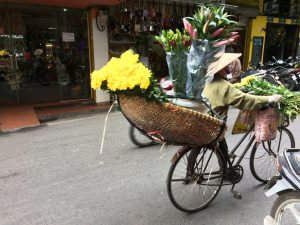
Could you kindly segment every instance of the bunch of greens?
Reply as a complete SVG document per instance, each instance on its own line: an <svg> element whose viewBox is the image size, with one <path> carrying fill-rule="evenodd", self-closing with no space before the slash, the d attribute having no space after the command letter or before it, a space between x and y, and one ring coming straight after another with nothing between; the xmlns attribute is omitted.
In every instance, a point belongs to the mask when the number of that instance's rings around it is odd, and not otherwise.
<svg viewBox="0 0 300 225"><path fill-rule="evenodd" d="M201 5L197 12L191 17L187 17L183 18L184 27L188 32L193 39L197 39L208 40L214 42L216 47L224 45L229 44L239 37L238 32L233 32L233 28L237 26L238 23L230 18L235 17L228 14L225 10L225 6L218 7L213 5L211 6L207 6Z"/></svg>
<svg viewBox="0 0 300 225"><path fill-rule="evenodd" d="M292 120L296 118L300 113L300 93L296 92L293 92L289 90L283 86L276 86L260 78L248 78L248 81L246 82L242 80L242 83L235 85L238 88L242 91L248 93L252 93L256 95L264 96L268 96L277 94L282 96L280 102L276 107L276 108L282 112Z"/></svg>
<svg viewBox="0 0 300 225"><path fill-rule="evenodd" d="M163 47L166 53L169 52L174 52L182 50L188 52L189 49L191 44L191 39L187 32L186 31L180 32L180 30L176 29L175 33L174 31L170 29L171 30L162 30L161 34L159 36L155 36L155 40Z"/></svg>

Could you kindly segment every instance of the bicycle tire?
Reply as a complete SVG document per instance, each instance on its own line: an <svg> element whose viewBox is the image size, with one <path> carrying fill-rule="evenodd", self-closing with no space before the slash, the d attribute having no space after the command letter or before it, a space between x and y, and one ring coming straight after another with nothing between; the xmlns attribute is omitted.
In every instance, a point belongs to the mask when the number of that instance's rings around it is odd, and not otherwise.
<svg viewBox="0 0 300 225"><path fill-rule="evenodd" d="M250 169L252 174L255 179L263 183L265 183L273 176L278 172L275 165L275 160L277 156L278 152L284 148L295 148L295 140L292 133L286 127L282 127L277 129L278 133L275 139L270 141L264 141L260 144L258 146L254 145L251 152L250 159ZM262 172L259 170L268 170L267 173L262 175ZM261 159L265 156L267 156L265 160L261 162ZM276 139L279 138L279 146L275 144L278 140ZM266 164L266 160L270 160L267 166ZM283 134L286 139L282 141Z"/></svg>
<svg viewBox="0 0 300 225"><path fill-rule="evenodd" d="M142 134L142 132L138 130L138 129L133 126L130 126L129 131L130 140L138 147L140 148L149 147L155 145L156 143L152 138L146 135Z"/></svg>
<svg viewBox="0 0 300 225"><path fill-rule="evenodd" d="M213 201L220 191L223 181L223 175L226 168L226 163L222 154L219 150L215 151L205 148L200 148L183 147L180 151L175 154L172 160L172 164L169 170L167 181L167 190L170 201L175 207L181 211L191 213L199 211L205 208ZM192 160L194 165L191 171L189 169L188 162L191 162ZM206 200L204 195L208 192L212 194ZM181 171L182 174L178 179L176 173ZM205 164L204 162L207 156L210 156ZM206 170L209 166L214 166L210 170ZM212 171L217 163L216 171ZM202 186L204 189L200 195L201 188ZM210 191L211 187L215 187L214 190ZM198 168L199 164L201 164L202 168ZM218 181L214 184L213 180L217 180ZM211 154L209 155L204 156L207 153ZM215 157L211 158L214 153ZM203 169L203 173L199 172ZM178 191L180 195L175 192ZM208 164L212 162L212 165Z"/></svg>
<svg viewBox="0 0 300 225"><path fill-rule="evenodd" d="M281 225L292 224L296 224L297 221L291 221L292 217L290 214L286 215L283 214L287 212L285 211L291 208L289 207L292 207L292 204L297 204L297 208L299 211L300 207L300 193L298 192L293 191L289 191L280 194L273 204L270 212L270 216L276 221L276 224ZM293 210L292 213L294 213Z"/></svg>

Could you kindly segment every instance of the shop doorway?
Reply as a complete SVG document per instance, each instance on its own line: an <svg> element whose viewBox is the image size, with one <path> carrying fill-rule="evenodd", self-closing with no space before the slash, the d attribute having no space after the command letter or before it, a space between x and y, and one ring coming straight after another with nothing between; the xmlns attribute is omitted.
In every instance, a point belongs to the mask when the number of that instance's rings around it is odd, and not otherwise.
<svg viewBox="0 0 300 225"><path fill-rule="evenodd" d="M53 102L65 101L79 99L86 99L90 97L89 63L87 25L87 14L86 10L66 8L62 8L33 5L12 4L0 3L0 106L23 104L29 104Z"/></svg>
<svg viewBox="0 0 300 225"><path fill-rule="evenodd" d="M273 61L273 57L284 60L291 56L295 58L297 51L297 45L299 30L299 26L295 25L279 24L269 23L267 24L266 35L265 47L264 54L264 62Z"/></svg>

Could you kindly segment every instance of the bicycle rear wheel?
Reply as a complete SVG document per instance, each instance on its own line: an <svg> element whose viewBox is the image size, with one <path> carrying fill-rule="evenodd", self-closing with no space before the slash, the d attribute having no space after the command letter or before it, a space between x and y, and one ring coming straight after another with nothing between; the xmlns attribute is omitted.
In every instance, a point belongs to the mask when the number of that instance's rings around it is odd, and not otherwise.
<svg viewBox="0 0 300 225"><path fill-rule="evenodd" d="M193 148L183 147L180 152L174 155L167 179L167 191L172 204L178 209L185 212L195 212L203 209L211 203L217 195L223 183L223 175L227 166L222 154L219 150L214 151L207 148Z"/></svg>
<svg viewBox="0 0 300 225"><path fill-rule="evenodd" d="M260 144L258 146L254 145L251 152L250 159L250 168L251 172L255 179L263 183L265 183L272 177L277 174L277 169L275 165L275 160L279 151L288 148L295 148L295 141L293 136L291 132L286 128L278 128L276 138L270 141L264 141Z"/></svg>
<svg viewBox="0 0 300 225"><path fill-rule="evenodd" d="M150 137L144 134L136 128L134 126L130 126L129 131L129 135L131 140L136 146L141 148L146 147L148 147L156 144L156 142Z"/></svg>

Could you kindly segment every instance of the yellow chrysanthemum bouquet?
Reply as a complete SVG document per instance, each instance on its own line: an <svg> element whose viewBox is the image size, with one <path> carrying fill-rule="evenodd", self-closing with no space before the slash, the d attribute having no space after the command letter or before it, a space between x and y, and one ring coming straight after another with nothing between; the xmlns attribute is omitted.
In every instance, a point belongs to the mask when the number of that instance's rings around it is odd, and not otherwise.
<svg viewBox="0 0 300 225"><path fill-rule="evenodd" d="M99 70L95 70L91 75L91 85L93 89L101 89L110 91L111 93L118 94L135 95L144 97L148 99L153 99L162 102L167 101L166 96L158 84L157 80L153 78L151 71L140 62L139 61L139 55L134 53L131 49L125 52L118 58L113 57L104 67Z"/></svg>

